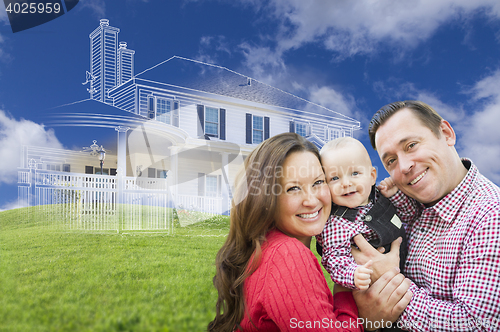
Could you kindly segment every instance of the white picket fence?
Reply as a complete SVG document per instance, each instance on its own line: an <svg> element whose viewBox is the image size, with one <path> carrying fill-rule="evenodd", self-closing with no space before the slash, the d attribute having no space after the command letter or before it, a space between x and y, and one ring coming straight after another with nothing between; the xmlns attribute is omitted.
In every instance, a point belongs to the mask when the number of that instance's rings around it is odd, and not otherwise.
<svg viewBox="0 0 500 332"><path fill-rule="evenodd" d="M102 175L82 174L52 171L20 169L18 173L18 199L33 207L29 210L39 218L47 221L50 226L65 227L71 229L94 231L146 231L159 230L170 233L174 232L174 212L178 215L177 219L182 227L197 222L223 212L221 198L180 195L174 198L169 190L167 179L157 179L122 177Z"/></svg>

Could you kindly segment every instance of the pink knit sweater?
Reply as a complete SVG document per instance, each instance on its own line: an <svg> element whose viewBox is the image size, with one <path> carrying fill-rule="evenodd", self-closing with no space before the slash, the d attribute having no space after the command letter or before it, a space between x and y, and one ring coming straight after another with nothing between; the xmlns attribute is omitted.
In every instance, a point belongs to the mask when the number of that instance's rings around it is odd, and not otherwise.
<svg viewBox="0 0 500 332"><path fill-rule="evenodd" d="M241 323L242 331L362 331L362 326L357 324L356 320L358 316L357 308L351 293L347 292L338 293L333 298L318 261L310 249L296 239L288 236L276 229L268 233L266 242L263 247L263 251L259 267L244 283L244 293L246 301L246 313Z"/></svg>

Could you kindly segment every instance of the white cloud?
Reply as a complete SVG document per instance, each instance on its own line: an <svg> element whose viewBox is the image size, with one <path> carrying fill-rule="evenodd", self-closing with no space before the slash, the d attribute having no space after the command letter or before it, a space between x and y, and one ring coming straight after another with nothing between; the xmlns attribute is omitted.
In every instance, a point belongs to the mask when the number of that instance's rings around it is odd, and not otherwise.
<svg viewBox="0 0 500 332"><path fill-rule="evenodd" d="M25 207L29 206L28 202L23 200L15 199L16 200L6 202L1 206L0 211L0 212L2 211L19 208Z"/></svg>
<svg viewBox="0 0 500 332"><path fill-rule="evenodd" d="M419 0L411 1L389 0L384 1L362 0L353 1L335 0L328 1L320 0L270 0L267 5L263 2L240 0L244 5L252 4L262 13L266 13L279 23L273 38L275 43L272 48L276 51L269 53L269 45L253 47L251 52L246 52L247 56L254 56L259 54L258 48L263 48L264 52L275 57L275 61L267 58L267 63L278 62L287 51L299 48L307 43L316 43L331 51L334 58L343 58L358 54L370 54L379 48L380 43L385 43L395 50L403 51L412 48L432 36L435 31L443 24L453 20L468 18L480 12L490 18L498 19L500 15L500 2L496 0Z"/></svg>
<svg viewBox="0 0 500 332"><path fill-rule="evenodd" d="M500 152L500 130L498 130L498 123L500 123L500 92L497 87L500 86L500 70L499 70L477 82L470 92L474 101L479 105L474 113L465 124L460 127L459 143L461 156L468 157L472 159L482 173L496 183L500 184Z"/></svg>
<svg viewBox="0 0 500 332"><path fill-rule="evenodd" d="M225 55L231 55L230 47L226 40L225 36L221 35L216 36L203 36L200 40L200 44L198 54L195 59L202 62L215 64L218 62L219 54L223 53Z"/></svg>
<svg viewBox="0 0 500 332"><path fill-rule="evenodd" d="M7 183L11 184L17 182L17 167L19 167L21 158L21 146L27 145L56 148L63 148L62 144L57 139L52 129L47 130L44 126L28 120L22 119L18 121L0 109L0 183Z"/></svg>
<svg viewBox="0 0 500 332"><path fill-rule="evenodd" d="M326 86L319 87L317 86L313 86L309 89L310 91L308 100L315 103L350 117L355 117L354 110L356 107L354 99L351 95L341 93L335 90L334 88Z"/></svg>
<svg viewBox="0 0 500 332"><path fill-rule="evenodd" d="M87 8L94 12L95 16L101 19L105 17L106 8L104 0L80 0L78 6L76 7L80 9Z"/></svg>
<svg viewBox="0 0 500 332"><path fill-rule="evenodd" d="M494 182L500 185L500 139L500 130L497 129L500 122L500 92L498 88L500 84L500 69L480 80L467 92L470 96L469 102L464 105L453 105L445 103L436 95L427 91L418 89L411 83L391 82L387 84L380 82L375 82L375 91L389 95L395 100L413 99L423 101L435 109L443 118L451 123L457 135L457 150L460 156L472 159L482 174ZM393 89L392 85L398 87Z"/></svg>

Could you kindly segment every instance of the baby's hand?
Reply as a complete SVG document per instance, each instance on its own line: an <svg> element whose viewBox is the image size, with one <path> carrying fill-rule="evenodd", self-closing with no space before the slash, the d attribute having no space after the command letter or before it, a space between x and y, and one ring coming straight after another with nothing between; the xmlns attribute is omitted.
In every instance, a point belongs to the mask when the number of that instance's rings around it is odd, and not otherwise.
<svg viewBox="0 0 500 332"><path fill-rule="evenodd" d="M354 275L354 283L357 289L361 290L365 290L369 288L371 281L371 274L374 272L370 268L372 264L372 260L371 260L366 263L366 264L358 266L355 270Z"/></svg>
<svg viewBox="0 0 500 332"><path fill-rule="evenodd" d="M388 177L381 181L380 183L378 187L377 187L381 193L384 197L388 198L392 196L397 193L398 189L398 188L390 177Z"/></svg>

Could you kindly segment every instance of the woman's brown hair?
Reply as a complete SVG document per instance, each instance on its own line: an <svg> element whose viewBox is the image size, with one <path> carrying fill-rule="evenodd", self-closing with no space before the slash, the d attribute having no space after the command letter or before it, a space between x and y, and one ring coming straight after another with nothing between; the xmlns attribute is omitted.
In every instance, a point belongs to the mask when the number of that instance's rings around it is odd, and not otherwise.
<svg viewBox="0 0 500 332"><path fill-rule="evenodd" d="M230 215L230 230L226 240L216 257L216 274L213 280L214 285L218 292L218 298L216 304L216 315L214 319L208 326L208 331L232 331L240 326L245 310L243 287L244 280L257 269L265 236L274 226L274 217L277 201L277 197L275 187L280 185L281 168L287 156L294 152L307 151L314 153L320 159L318 150L314 144L302 137L294 133L284 133L272 137L261 143L250 153L244 163L244 169L237 175Z"/></svg>

